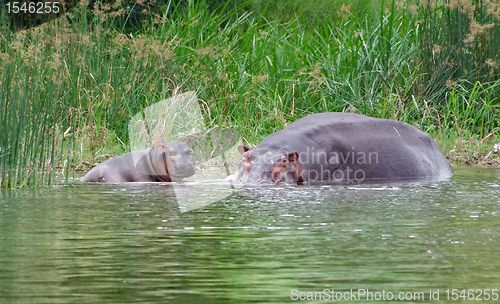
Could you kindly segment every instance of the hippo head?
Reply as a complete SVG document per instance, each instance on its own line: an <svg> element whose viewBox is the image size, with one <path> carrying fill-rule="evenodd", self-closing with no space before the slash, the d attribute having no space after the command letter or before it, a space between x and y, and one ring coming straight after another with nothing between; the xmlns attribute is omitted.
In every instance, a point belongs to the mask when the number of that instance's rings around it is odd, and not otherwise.
<svg viewBox="0 0 500 304"><path fill-rule="evenodd" d="M192 157L192 151L189 146L191 142L191 139L189 139L185 142L177 141L166 143L162 140L162 153L164 153L164 156L166 168L169 175L174 178L182 178L191 176L195 173L195 169L194 164Z"/></svg>
<svg viewBox="0 0 500 304"><path fill-rule="evenodd" d="M251 148L241 145L237 149L242 155L235 178L247 185L281 185L290 184L295 185L302 180L300 175L302 171L299 161L299 153L296 151L292 152L288 152L278 147L260 147Z"/></svg>

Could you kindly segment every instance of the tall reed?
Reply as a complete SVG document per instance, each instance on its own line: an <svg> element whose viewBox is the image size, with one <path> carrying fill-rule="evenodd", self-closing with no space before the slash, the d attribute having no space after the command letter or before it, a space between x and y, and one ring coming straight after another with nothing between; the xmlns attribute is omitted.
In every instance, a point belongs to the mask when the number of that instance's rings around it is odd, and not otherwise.
<svg viewBox="0 0 500 304"><path fill-rule="evenodd" d="M419 46L421 54L423 82L429 83L442 99L449 89L458 84L472 89L478 81L485 84L492 83L499 79L499 73L500 55L498 51L500 47L500 4L497 0L475 1L452 0L448 1L439 0L435 1L419 1L417 10L419 34Z"/></svg>
<svg viewBox="0 0 500 304"><path fill-rule="evenodd" d="M56 138L64 135L60 132L65 125L60 116L60 109L61 101L64 97L64 90L46 70L47 58L37 57L22 45L18 45L18 49L32 65L27 65L22 58L13 58L7 59L10 63L2 65L2 75L0 89L0 107L1 111L0 120L0 168L0 187L18 187L53 183L56 166L60 160L62 155L56 152L55 146ZM2 41L8 45L9 41Z"/></svg>

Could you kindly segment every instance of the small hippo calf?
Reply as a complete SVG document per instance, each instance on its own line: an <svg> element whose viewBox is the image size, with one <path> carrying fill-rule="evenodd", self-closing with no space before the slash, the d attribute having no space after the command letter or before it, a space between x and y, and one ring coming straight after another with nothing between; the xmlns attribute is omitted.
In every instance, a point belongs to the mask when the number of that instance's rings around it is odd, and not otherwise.
<svg viewBox="0 0 500 304"><path fill-rule="evenodd" d="M191 155L192 151L189 147L191 140L189 139L185 142L177 141L173 141L167 144L163 139L161 147L154 149L149 148L145 150L134 151L110 159L98 165L88 172L80 181L86 182L109 183L138 182L164 182L179 181L186 177L192 176L195 172L195 166Z"/></svg>
<svg viewBox="0 0 500 304"><path fill-rule="evenodd" d="M292 123L282 130L268 136L255 148L240 146L239 150L242 155L238 170L234 176L236 180L248 185L285 184L335 182L358 182L371 179L443 178L451 177L453 173L450 164L433 139L427 134L410 125L392 120L371 118L363 115L347 113L320 113L307 116Z"/></svg>

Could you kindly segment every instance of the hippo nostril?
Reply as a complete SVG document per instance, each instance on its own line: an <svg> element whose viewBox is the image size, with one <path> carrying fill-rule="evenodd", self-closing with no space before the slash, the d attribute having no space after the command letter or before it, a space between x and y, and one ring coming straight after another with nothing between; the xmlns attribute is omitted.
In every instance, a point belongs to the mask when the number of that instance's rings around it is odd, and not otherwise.
<svg viewBox="0 0 500 304"><path fill-rule="evenodd" d="M182 164L178 164L177 167L180 169L192 168L193 166L193 164L185 163L180 163Z"/></svg>

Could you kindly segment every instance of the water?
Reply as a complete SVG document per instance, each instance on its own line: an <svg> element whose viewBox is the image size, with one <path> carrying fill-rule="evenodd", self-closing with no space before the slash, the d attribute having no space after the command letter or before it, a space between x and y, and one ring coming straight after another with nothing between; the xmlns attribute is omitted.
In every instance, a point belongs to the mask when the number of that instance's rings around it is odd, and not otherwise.
<svg viewBox="0 0 500 304"><path fill-rule="evenodd" d="M0 199L0 303L126 303L149 302L174 303L279 303L314 295L306 292L345 293L349 300L351 289L357 302L374 302L359 295L358 288L373 293L373 297L394 295L413 296L413 292L422 292L425 302L447 302L447 296L452 297L452 289L458 289L456 303L467 302L467 294L458 295L463 289L472 290L472 297L485 299L485 289L500 289L500 169L457 168L452 180L439 182L427 181L401 183L330 186L309 186L234 190L229 196L207 206L181 213L172 184L90 185L77 182L47 190L2 191ZM200 199L211 196L219 185L208 184L196 190ZM430 301L431 291L435 300Z"/></svg>

